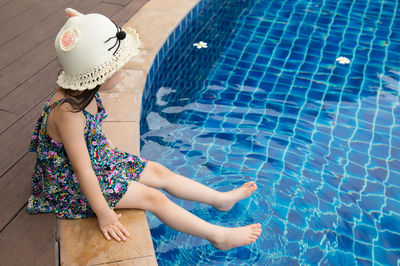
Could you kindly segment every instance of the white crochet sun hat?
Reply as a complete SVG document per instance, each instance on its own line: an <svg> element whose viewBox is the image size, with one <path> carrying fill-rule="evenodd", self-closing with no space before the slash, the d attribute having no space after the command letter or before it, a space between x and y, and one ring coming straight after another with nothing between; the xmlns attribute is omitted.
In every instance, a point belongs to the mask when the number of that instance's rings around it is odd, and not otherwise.
<svg viewBox="0 0 400 266"><path fill-rule="evenodd" d="M58 59L63 68L63 72L58 77L57 84L65 89L80 90L92 89L103 83L122 67L131 57L138 54L138 47L140 46L139 37L135 30L131 28L124 30L118 26L108 18L100 14L90 14L84 15L71 8L65 10L69 19L59 32L55 41L55 47Z"/></svg>

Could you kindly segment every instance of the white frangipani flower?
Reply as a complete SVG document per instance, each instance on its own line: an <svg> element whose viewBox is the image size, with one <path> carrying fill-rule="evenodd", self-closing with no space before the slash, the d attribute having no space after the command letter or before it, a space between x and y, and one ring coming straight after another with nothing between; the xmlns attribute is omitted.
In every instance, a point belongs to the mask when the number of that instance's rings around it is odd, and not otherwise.
<svg viewBox="0 0 400 266"><path fill-rule="evenodd" d="M207 43L202 41L198 42L200 43L194 43L193 46L195 46L199 49L204 48L208 48Z"/></svg>
<svg viewBox="0 0 400 266"><path fill-rule="evenodd" d="M337 61L341 64L349 64L350 62L351 61L347 58L342 56L340 57L339 57L335 60Z"/></svg>

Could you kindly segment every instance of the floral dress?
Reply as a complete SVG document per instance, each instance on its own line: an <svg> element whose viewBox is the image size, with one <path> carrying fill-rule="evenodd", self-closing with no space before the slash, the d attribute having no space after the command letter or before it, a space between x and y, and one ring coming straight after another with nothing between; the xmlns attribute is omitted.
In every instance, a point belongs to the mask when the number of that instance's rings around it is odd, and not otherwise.
<svg viewBox="0 0 400 266"><path fill-rule="evenodd" d="M49 114L51 110L63 101L63 99L55 102L49 106L50 98L46 103L43 111L37 122L30 146L29 151L37 153L37 160L32 179L32 188L33 192L28 201L27 212L32 214L44 212L53 212L60 218L82 218L95 216L95 215L81 189L65 150L62 144L50 138L46 131L46 125ZM127 190L130 183L134 181L138 181L140 175L146 165L146 160L132 154L124 152L111 148L109 143L102 130L102 120L108 116L98 94L95 97L97 103L98 113L94 115L83 109L83 112L86 118L86 125L84 134L93 169L98 179L101 190L109 206L113 208L122 197Z"/></svg>

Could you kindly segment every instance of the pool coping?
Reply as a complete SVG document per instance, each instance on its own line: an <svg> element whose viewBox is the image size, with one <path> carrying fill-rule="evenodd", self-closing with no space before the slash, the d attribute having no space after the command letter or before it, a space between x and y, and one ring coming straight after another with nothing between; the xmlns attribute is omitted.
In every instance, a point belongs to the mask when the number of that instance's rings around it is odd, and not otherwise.
<svg viewBox="0 0 400 266"><path fill-rule="evenodd" d="M144 91L148 92L157 69L169 48L188 24L196 17L199 12L209 0L151 0L142 7L123 27L134 27L139 34L141 42L141 48L139 54L130 60L121 70L121 78L119 84L111 90L100 94L109 116L103 121L103 129L105 133L115 146L122 150L138 155L140 154L140 121L142 98ZM134 264L147 265L157 265L155 254L149 227L144 210L116 210L124 215L120 219L132 236L124 243L118 243L114 241L105 241L98 227L96 218L81 219L75 220L57 219L57 238L58 260L61 265L81 264L88 265L130 265Z"/></svg>

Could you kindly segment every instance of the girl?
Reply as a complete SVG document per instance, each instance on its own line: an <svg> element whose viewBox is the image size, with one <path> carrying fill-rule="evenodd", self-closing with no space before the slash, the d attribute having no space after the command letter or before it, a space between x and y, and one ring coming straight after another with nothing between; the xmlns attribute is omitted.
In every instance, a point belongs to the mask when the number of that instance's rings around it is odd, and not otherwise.
<svg viewBox="0 0 400 266"><path fill-rule="evenodd" d="M33 194L29 199L27 211L30 213L53 212L60 218L82 218L96 215L100 229L107 240L125 241L129 234L119 220L121 216L113 210L120 208L136 208L151 211L169 226L176 230L206 239L219 249L226 250L254 242L261 233L261 225L257 224L233 228L222 227L208 223L173 203L158 189L160 188L177 197L209 204L221 211L229 211L237 201L250 196L257 188L254 182L245 183L242 187L228 192L219 192L187 178L174 173L156 162L147 161L137 156L117 150L103 133L101 127L102 121L107 115L97 92L113 88L118 81L120 68L133 56L138 53L139 42L137 33L133 30L127 33L103 15L93 14L84 15L72 9L66 9L68 20L58 34L55 43L58 59L64 70L59 76L57 82L60 87L46 104L37 124L32 140L30 151L37 152L37 161L33 177Z"/></svg>

